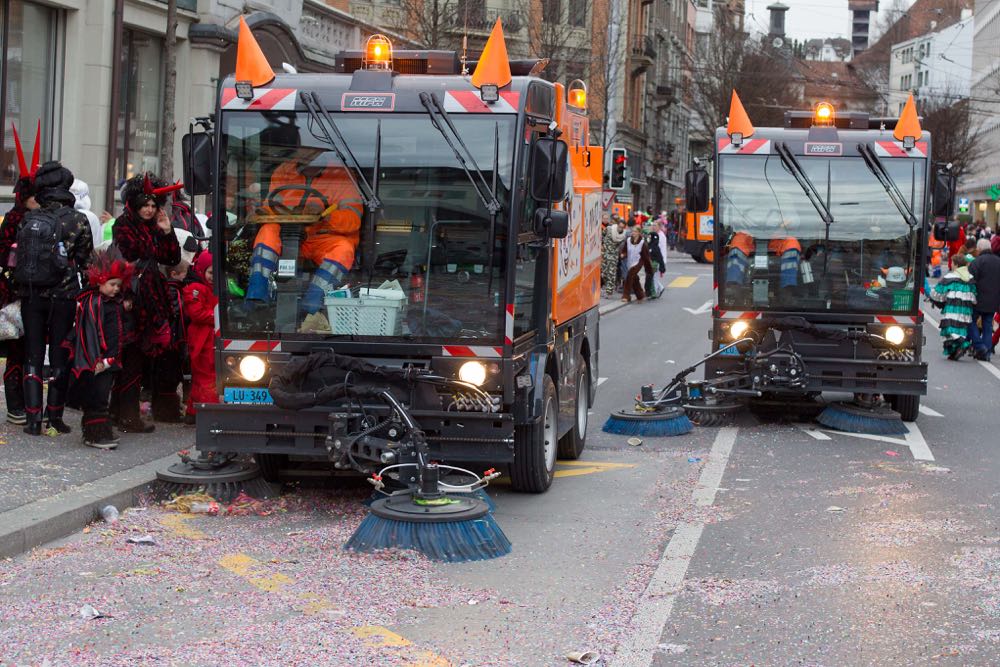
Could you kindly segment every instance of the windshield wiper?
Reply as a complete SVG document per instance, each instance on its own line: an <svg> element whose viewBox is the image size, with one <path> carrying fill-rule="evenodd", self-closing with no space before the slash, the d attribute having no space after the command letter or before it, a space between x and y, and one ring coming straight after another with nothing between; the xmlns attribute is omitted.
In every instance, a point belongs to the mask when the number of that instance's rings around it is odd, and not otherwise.
<svg viewBox="0 0 1000 667"><path fill-rule="evenodd" d="M496 197L495 190L491 190L473 155L464 142L454 126L447 112L434 95L426 92L420 92L419 97L428 114L433 126L439 131L455 155L484 206L490 214L494 221L497 214L502 210L502 206Z"/></svg>
<svg viewBox="0 0 1000 667"><path fill-rule="evenodd" d="M331 146L344 166L347 173L353 184L363 197L366 209L372 213L382 207L380 200L364 173L357 158L350 149L339 128L315 92L301 91L300 99L307 110L311 119L318 125L324 136L316 138L322 139ZM379 164L375 164L372 174L377 174Z"/></svg>
<svg viewBox="0 0 1000 667"><path fill-rule="evenodd" d="M917 221L912 211L898 187L889 174L884 165L869 145L863 143L858 145L858 149L868 168L877 178L911 229L917 226Z"/></svg>
<svg viewBox="0 0 1000 667"><path fill-rule="evenodd" d="M776 142L776 148L783 163L792 174L824 222L828 226L834 222L834 218L811 181L785 143Z"/></svg>

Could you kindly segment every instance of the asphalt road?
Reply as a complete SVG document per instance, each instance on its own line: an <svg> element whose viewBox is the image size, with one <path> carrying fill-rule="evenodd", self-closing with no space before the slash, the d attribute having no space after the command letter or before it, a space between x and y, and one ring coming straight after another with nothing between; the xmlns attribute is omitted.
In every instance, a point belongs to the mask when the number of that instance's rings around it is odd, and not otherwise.
<svg viewBox="0 0 1000 667"><path fill-rule="evenodd" d="M638 448L598 429L610 410L627 404L643 382L659 383L707 352L711 279L709 269L675 255L665 298L615 311L603 320L599 395L581 462L561 463L554 487L541 497L512 494L502 481L489 489L497 504L495 516L515 546L512 554L496 561L444 566L407 556L349 556L339 549L363 515L363 490L299 491L228 516L180 515L152 506L0 564L0 665L136 665L565 665L567 652L594 650L604 665L994 665L1000 644L1000 533L998 529L996 436L992 432L1000 386L1000 370L972 361L944 362L934 328L927 326L931 384L925 412L906 438L876 440L818 430L807 424L765 424L746 414L733 427L700 429L676 438L647 438ZM86 602L111 617L85 621L77 613ZM156 545L131 545L126 539L149 534Z"/></svg>

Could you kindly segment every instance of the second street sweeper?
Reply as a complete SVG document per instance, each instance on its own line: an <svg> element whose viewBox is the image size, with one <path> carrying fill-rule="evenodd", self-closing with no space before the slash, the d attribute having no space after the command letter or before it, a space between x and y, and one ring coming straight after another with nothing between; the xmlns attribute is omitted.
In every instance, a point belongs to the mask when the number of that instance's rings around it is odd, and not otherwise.
<svg viewBox="0 0 1000 667"><path fill-rule="evenodd" d="M812 112L787 111L783 127L754 128L734 91L728 126L716 130L714 160L714 197L710 198L708 173L700 168L687 173L687 210L692 213L714 209L713 245L715 297L712 319L710 355L662 388L643 387L634 409L613 414L605 429L620 433L676 433L690 428L686 420L711 425L730 418L745 405L777 415L809 414L829 428L866 433L906 433L904 422L917 420L920 398L927 390L927 364L921 359L924 340L919 302L926 261L927 238L934 216L947 216L952 208L954 180L946 168L931 163L931 135L921 129L912 96L897 119L872 118L861 112L838 113L830 104L819 103ZM851 400L823 403L818 400L823 392L850 394ZM689 379L695 368L704 366L703 380Z"/></svg>

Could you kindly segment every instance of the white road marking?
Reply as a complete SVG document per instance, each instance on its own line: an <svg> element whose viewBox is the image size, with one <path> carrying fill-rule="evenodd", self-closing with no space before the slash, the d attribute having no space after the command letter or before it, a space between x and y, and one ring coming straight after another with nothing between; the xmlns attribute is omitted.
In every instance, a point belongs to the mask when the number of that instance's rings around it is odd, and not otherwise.
<svg viewBox="0 0 1000 667"><path fill-rule="evenodd" d="M660 563L640 601L636 613L631 621L627 636L620 644L610 667L649 667L652 661L690 563L706 524L702 522L684 522L677 526L664 552ZM705 466L702 470L697 487L692 496L692 502L699 506L709 506L713 503L736 439L737 427L724 427L719 430Z"/></svg>
<svg viewBox="0 0 1000 667"><path fill-rule="evenodd" d="M597 382L597 386L599 387L610 378L606 377L599 377Z"/></svg>
<svg viewBox="0 0 1000 667"><path fill-rule="evenodd" d="M855 433L825 429L826 433L847 436L890 444L909 448L914 459L922 461L934 461L935 459L916 423L906 423L908 431L903 438L873 434Z"/></svg>
<svg viewBox="0 0 1000 667"><path fill-rule="evenodd" d="M691 314L695 315L707 313L711 310L712 304L713 303L710 299L696 309L685 307L683 309Z"/></svg>
<svg viewBox="0 0 1000 667"><path fill-rule="evenodd" d="M829 436L817 429L808 427L802 427L801 430L811 437L817 440L822 441L828 441L832 439Z"/></svg>
<svg viewBox="0 0 1000 667"><path fill-rule="evenodd" d="M924 405L919 405L919 412L922 414L933 417L943 417L944 415Z"/></svg>
<svg viewBox="0 0 1000 667"><path fill-rule="evenodd" d="M977 362L997 378L1000 379L1000 370L990 362L984 361Z"/></svg>
<svg viewBox="0 0 1000 667"><path fill-rule="evenodd" d="M935 319L924 313L924 318L927 323L931 325L934 329L939 330L939 324Z"/></svg>
<svg viewBox="0 0 1000 667"><path fill-rule="evenodd" d="M935 459L920 430L915 422L906 424L908 431L905 437L908 446L914 459L921 461L934 461Z"/></svg>

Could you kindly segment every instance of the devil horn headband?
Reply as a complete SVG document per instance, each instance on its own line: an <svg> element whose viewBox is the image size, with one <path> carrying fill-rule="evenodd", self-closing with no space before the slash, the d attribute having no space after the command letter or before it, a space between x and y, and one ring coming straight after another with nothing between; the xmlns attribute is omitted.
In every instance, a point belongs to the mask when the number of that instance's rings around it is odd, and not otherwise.
<svg viewBox="0 0 1000 667"><path fill-rule="evenodd" d="M20 177L34 178L39 166L40 159L41 123L39 118L38 122L30 169L26 162L19 136L17 132L16 127L12 121L12 128L19 165L19 173Z"/></svg>
<svg viewBox="0 0 1000 667"><path fill-rule="evenodd" d="M144 175L143 190L144 194L148 196L158 197L180 190L184 185L179 181L177 183L159 188L154 188L148 172Z"/></svg>

